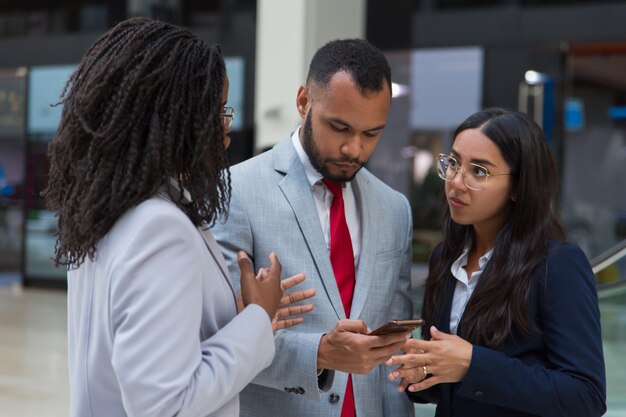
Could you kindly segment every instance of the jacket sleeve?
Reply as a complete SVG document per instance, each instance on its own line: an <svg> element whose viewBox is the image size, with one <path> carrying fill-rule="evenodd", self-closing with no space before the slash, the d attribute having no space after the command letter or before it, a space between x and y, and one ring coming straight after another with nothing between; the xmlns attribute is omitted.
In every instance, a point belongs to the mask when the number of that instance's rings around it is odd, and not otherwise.
<svg viewBox="0 0 626 417"><path fill-rule="evenodd" d="M112 265L112 279L109 297L112 341L112 362L128 416L196 416L210 414L236 396L259 371L270 364L275 353L270 320L260 306L251 305L215 333L201 341L200 332L205 287L224 277L204 277L207 273L206 262L213 262L204 246L198 243L197 231L184 216L165 211L156 213L143 220L128 241L128 246L119 250L124 255Z"/></svg>
<svg viewBox="0 0 626 417"><path fill-rule="evenodd" d="M439 385L435 385L422 391L415 392L405 391L409 399L413 402L422 404L437 403L441 394L440 390L441 386ZM442 256L443 248L443 244L439 243L434 249L429 260L429 270L431 270L436 261ZM436 323L438 328L443 328L440 323ZM425 339L426 337L422 329L422 338Z"/></svg>
<svg viewBox="0 0 626 417"><path fill-rule="evenodd" d="M599 310L594 276L583 252L575 245L565 244L554 251L548 258L547 269L543 269L545 286L541 289L539 323L544 341L546 366L538 364L528 364L517 358L512 358L501 352L483 347L474 346L469 370L464 379L459 385L457 394L479 401L514 409L534 415L549 417L600 416L606 411L606 387Z"/></svg>
<svg viewBox="0 0 626 417"><path fill-rule="evenodd" d="M413 305L410 295L411 283L412 251L413 232L412 221L412 216L410 206L406 198L402 196L403 207L405 212L406 223L404 243L404 249L402 257L401 271L394 297L391 303L391 317L402 319L403 318L413 318ZM400 381L396 383L392 383L387 380L387 376L392 369L382 364L380 374L384 380L380 383L385 389L383 397L383 402L384 416L388 417L401 416L414 416L414 407L404 394L396 392Z"/></svg>

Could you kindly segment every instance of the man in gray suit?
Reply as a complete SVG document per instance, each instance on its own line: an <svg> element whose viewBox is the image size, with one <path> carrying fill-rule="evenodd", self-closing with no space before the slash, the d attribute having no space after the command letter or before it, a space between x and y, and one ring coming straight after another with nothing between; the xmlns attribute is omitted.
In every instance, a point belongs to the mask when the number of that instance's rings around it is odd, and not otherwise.
<svg viewBox="0 0 626 417"><path fill-rule="evenodd" d="M304 124L271 150L231 168L232 194L227 222L217 222L212 230L225 255L234 283L239 282L236 253L239 248L248 253L256 269L266 266L269 252L274 249L281 259L284 274L291 275L304 270L308 277L304 284L315 289L314 310L299 327L277 332L275 336L277 354L271 366L261 373L241 394L241 416L290 416L393 417L414 415L412 406L386 377L389 372L382 364L404 343L409 334L370 336L368 332L390 320L411 318L412 307L409 295L412 233L411 210L406 198L380 181L363 167L374 151L386 122L391 102L391 78L389 65L381 52L362 39L331 41L317 51L311 62L306 84L299 87L296 103Z"/></svg>

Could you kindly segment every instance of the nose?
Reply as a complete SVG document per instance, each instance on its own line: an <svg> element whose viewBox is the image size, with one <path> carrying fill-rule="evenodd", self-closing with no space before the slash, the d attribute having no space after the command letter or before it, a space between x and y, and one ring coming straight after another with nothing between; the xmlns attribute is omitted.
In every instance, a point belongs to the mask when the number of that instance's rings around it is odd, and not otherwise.
<svg viewBox="0 0 626 417"><path fill-rule="evenodd" d="M449 182L453 187L462 189L466 189L467 187L465 183L465 173L463 168L459 168L454 174L454 176L450 182L449 180Z"/></svg>
<svg viewBox="0 0 626 417"><path fill-rule="evenodd" d="M342 144L341 149L342 154L346 156L351 159L358 159L361 154L362 150L361 139L356 135L349 138Z"/></svg>

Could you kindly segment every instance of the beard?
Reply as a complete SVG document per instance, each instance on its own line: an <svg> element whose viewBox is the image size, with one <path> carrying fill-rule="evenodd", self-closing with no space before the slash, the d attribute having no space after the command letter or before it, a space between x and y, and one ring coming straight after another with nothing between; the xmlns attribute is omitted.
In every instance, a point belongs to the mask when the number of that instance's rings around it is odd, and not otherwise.
<svg viewBox="0 0 626 417"><path fill-rule="evenodd" d="M364 164L364 162L358 160L346 158L338 160L334 159L324 158L319 151L314 140L311 117L313 109L311 108L306 117L302 129L302 146L312 165L324 178L334 182L348 182L352 180ZM357 163L361 166L351 175L335 175L331 173L327 167L327 164L335 162L350 162Z"/></svg>

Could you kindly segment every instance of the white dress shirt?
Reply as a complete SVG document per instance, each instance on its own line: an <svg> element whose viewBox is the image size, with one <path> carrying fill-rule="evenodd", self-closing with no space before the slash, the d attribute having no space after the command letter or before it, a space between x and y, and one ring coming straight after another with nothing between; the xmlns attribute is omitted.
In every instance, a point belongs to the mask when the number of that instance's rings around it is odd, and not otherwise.
<svg viewBox="0 0 626 417"><path fill-rule="evenodd" d="M310 185L327 248L330 252L330 208L332 203L333 195L331 191L322 183L323 176L313 167L308 156L300 143L299 134L300 127L298 127L291 137L293 145L304 168L307 179ZM343 191L344 207L347 223L351 238L354 256L355 268L355 272L358 271L359 257L361 249L361 237L360 214L356 203L356 199L350 181L343 184Z"/></svg>
<svg viewBox="0 0 626 417"><path fill-rule="evenodd" d="M458 326L467 304L487 263L492 255L493 249L489 250L486 254L479 258L479 269L471 274L469 278L464 267L467 265L469 251L471 246L471 242L465 244L464 250L457 260L451 265L451 273L457 280L454 293L450 317L450 334L457 334Z"/></svg>

